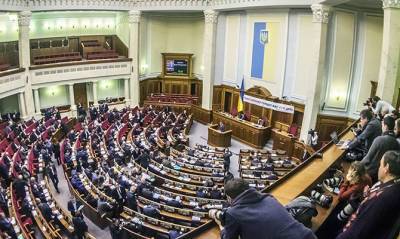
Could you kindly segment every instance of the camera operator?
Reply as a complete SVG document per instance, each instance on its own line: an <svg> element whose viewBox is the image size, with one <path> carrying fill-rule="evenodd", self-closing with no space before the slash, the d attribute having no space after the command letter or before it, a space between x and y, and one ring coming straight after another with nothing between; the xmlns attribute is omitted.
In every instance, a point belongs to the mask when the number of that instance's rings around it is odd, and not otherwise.
<svg viewBox="0 0 400 239"><path fill-rule="evenodd" d="M236 239L240 237L242 239L250 239L279 238L283 239L288 238L307 239L316 238L311 231L293 218L287 211L275 198L268 194L263 194L259 192L254 188L250 188L248 183L242 179L233 179L228 182L225 187L225 192L231 207L221 210L213 209L209 211L209 216L214 219L221 229L221 239Z"/></svg>
<svg viewBox="0 0 400 239"><path fill-rule="evenodd" d="M395 111L395 109L390 103L385 101L381 99L377 96L375 96L370 99L372 100L368 100L368 105L373 111L375 115L382 117L386 114ZM385 111L387 112L384 112Z"/></svg>

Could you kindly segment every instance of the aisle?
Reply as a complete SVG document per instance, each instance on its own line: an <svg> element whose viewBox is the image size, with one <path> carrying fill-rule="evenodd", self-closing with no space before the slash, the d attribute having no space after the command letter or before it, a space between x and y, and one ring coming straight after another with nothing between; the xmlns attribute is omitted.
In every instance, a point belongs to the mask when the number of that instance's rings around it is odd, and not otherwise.
<svg viewBox="0 0 400 239"><path fill-rule="evenodd" d="M58 166L56 162L55 163L58 177L59 181L58 187L60 191L59 195L55 190L51 181L49 182L52 193L56 199L61 205L60 205L65 211L69 213L68 209L67 208L67 204L70 199L71 194L70 194L67 183L66 179L65 179L62 166ZM103 230L94 224L86 217L85 216L85 221L88 226L88 230L90 234L97 238L107 239L111 239L111 236L108 227Z"/></svg>
<svg viewBox="0 0 400 239"><path fill-rule="evenodd" d="M196 143L199 144L207 145L208 131L208 127L194 120L189 134L189 143L191 147L194 147ZM238 141L232 138L231 143L231 147L229 147L230 151L234 152L233 153L231 160L230 167L230 171L235 177L239 177L239 173L238 156L240 149L252 149L251 147Z"/></svg>

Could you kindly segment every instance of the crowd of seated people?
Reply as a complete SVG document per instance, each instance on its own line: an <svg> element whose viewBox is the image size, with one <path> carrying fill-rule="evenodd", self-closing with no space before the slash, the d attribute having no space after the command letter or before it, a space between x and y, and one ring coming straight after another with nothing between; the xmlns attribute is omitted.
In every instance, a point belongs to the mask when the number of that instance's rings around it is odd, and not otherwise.
<svg viewBox="0 0 400 239"><path fill-rule="evenodd" d="M57 176L54 165L53 156L58 153L57 148L57 140L51 140L55 134L57 130L62 130L62 126L68 118L58 119L51 117L50 118L37 120L33 118L25 122L10 122L1 129L3 138L2 142L8 142L8 146L2 152L0 165L1 171L0 177L1 183L0 198L1 210L0 215L2 223L0 234L6 238L36 238L35 231L39 231L44 238L61 238L70 237L77 234L73 226L73 221L63 211L52 195L47 179L49 177L53 184L54 188L58 191L56 178Z"/></svg>
<svg viewBox="0 0 400 239"><path fill-rule="evenodd" d="M286 156L281 152L273 150L272 151L266 150L253 151L249 150L245 150L241 149L239 157L239 168L241 177L249 182L251 187L254 187L258 189L262 189L271 184L295 168L299 164L296 161Z"/></svg>
<svg viewBox="0 0 400 239"><path fill-rule="evenodd" d="M158 171L151 171L152 166L164 168L161 163L167 160L166 149L170 142L165 142L164 148L159 148L156 141L157 137L151 140L150 136L163 127L167 130L172 128L174 123L183 125L176 128L180 131L185 129L187 112L177 115L171 112L158 112L150 106L142 109L137 108L131 109L104 111L100 114L98 108L92 108L90 121L85 121L75 130L69 132L63 146L63 162L65 163L72 187L86 198L90 195L95 199L91 201L93 207L105 218L122 220L125 225L130 225L134 220L134 232L138 232L143 235L150 235L163 238L170 234L177 236L184 232L209 220L206 213L210 207L221 208L223 204L223 193L213 180L206 182L193 183L189 181L178 182L180 177L167 177ZM187 193L190 189L185 190L178 185L186 184L190 187L194 187L193 193ZM158 230L154 230L154 225L159 226ZM200 193L198 197L196 187ZM162 138L167 141L167 136ZM180 173L176 169L174 173ZM173 229L178 229L178 233Z"/></svg>

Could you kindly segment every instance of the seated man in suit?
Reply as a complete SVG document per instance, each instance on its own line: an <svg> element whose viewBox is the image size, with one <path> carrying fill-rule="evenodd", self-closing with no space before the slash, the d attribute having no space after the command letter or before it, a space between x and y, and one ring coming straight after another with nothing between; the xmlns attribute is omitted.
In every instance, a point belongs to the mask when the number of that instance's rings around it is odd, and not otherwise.
<svg viewBox="0 0 400 239"><path fill-rule="evenodd" d="M177 195L175 199L171 199L166 202L167 205L178 208L182 208L183 205L182 204L181 198L178 196Z"/></svg>
<svg viewBox="0 0 400 239"><path fill-rule="evenodd" d="M225 125L220 121L218 126L218 130L222 132L226 131L225 130Z"/></svg>
<svg viewBox="0 0 400 239"><path fill-rule="evenodd" d="M155 218L159 218L160 217L160 213L159 209L154 206L150 205L145 205L143 208L143 214L147 216Z"/></svg>
<svg viewBox="0 0 400 239"><path fill-rule="evenodd" d="M106 217L111 216L113 210L112 206L108 203L104 197L99 197L97 204L97 210L102 218Z"/></svg>

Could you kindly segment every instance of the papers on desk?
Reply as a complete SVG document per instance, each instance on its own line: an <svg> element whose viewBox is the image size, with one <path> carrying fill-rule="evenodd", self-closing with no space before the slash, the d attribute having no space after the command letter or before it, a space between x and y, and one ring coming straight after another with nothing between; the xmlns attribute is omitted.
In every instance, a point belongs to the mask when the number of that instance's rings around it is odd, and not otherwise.
<svg viewBox="0 0 400 239"><path fill-rule="evenodd" d="M347 149L347 148L351 141L350 140L346 140L344 141L340 141L335 145L339 146L340 149Z"/></svg>
<svg viewBox="0 0 400 239"><path fill-rule="evenodd" d="M201 218L197 216L192 216L192 221L197 222L201 221Z"/></svg>

